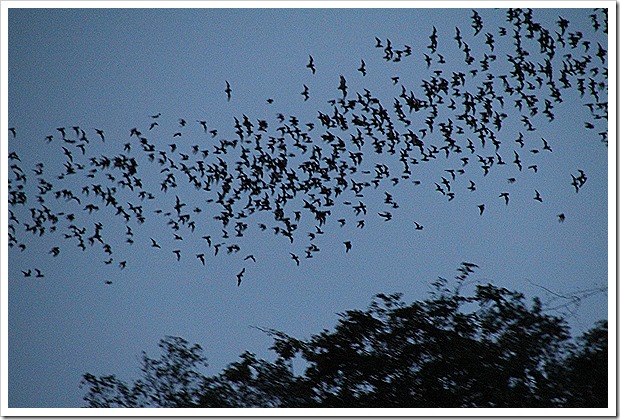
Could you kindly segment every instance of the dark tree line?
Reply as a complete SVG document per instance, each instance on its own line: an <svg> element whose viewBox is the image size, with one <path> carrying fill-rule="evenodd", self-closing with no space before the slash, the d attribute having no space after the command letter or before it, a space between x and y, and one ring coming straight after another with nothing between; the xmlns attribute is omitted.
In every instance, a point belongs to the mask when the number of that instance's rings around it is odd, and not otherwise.
<svg viewBox="0 0 620 420"><path fill-rule="evenodd" d="M571 337L566 319L546 310L538 297L528 304L523 294L490 284L478 284L470 295L461 293L460 282L453 288L448 288L446 280L440 279L427 299L406 304L399 294L378 294L366 310L349 310L342 314L334 330L325 330L305 340L295 338L277 330L263 330L273 338L274 361L264 360L247 351L217 375L209 376L203 372L208 363L200 345L191 345L181 337L166 337L160 341L161 357L154 359L143 353L141 363L142 377L127 384L113 375L98 377L90 373L84 374L81 386L87 389L84 399L89 407L486 407L607 407L607 321L600 321L576 340Z"/></svg>

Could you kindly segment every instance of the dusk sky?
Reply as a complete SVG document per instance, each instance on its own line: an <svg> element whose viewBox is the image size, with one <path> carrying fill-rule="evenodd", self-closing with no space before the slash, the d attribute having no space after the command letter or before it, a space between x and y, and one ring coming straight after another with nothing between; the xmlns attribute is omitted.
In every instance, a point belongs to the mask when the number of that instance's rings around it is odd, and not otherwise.
<svg viewBox="0 0 620 420"><path fill-rule="evenodd" d="M528 131L514 100L503 88L502 74L515 84L507 57L516 53L506 9L476 8L484 27L475 35L471 9L254 9L29 9L8 1L8 124L1 139L20 160L3 158L3 165L18 165L25 178L26 205L8 206L20 223L14 223L16 242L8 251L8 407L80 407L85 390L78 387L83 373L114 374L125 381L138 377L141 351L158 356L157 342L165 336L180 336L203 347L213 375L246 350L272 360L271 339L256 327L277 329L303 339L335 324L341 311L366 308L375 294L402 292L406 301L425 298L438 276L454 282L461 261L479 265L463 290L473 292L476 283L490 283L539 297L551 308L569 303L571 295L585 296L580 305L565 307L575 336L608 316L608 241L609 177L608 155L615 156L615 136L605 145L599 133L608 131L606 118L596 119L586 103L607 102L607 76L587 70L585 95L580 95L576 80L556 103L544 87L529 90L538 98L539 113L529 118L536 130ZM347 112L348 130L322 127L319 114L334 115L330 100L343 98L341 76L346 79L348 101L369 90L387 109L399 133L416 132L427 148L445 145L439 122L461 126L462 98L446 94L433 130L422 137L428 111L411 112L400 95L403 89L424 100L423 81L440 76L452 82L455 71L465 73L464 90L476 95L489 73L505 107L493 98L493 112L505 113L497 150L490 140L483 146L475 133L453 134L460 151L439 152L425 162L416 147L409 153L419 161L395 186L391 178L403 175L399 152L376 154L367 136L362 164L348 180L371 181L379 164L388 165L391 174L357 196L348 188L338 197L315 239L318 223L303 203L314 199L302 191L284 208L291 220L300 212L293 242L275 231L274 211L257 211L241 221L248 225L242 236L235 236L235 218L226 229L231 238L222 238L222 224L212 218L220 212L216 185L211 191L195 188L180 169L203 158L191 146L210 151L204 164L226 161L232 174L243 141L223 155L213 153L222 141L239 139L234 123L247 117L254 126L246 147L254 154L254 135L261 132L264 148L294 116L311 140L305 154L289 140L289 165L296 170L318 144L328 156L332 148L320 137L330 131L348 144L343 158L356 151L350 139L358 134L351 115L364 113L360 106ZM553 61L556 84L566 54L591 56L590 68L604 69L616 56L597 57L598 45L608 50L607 33L593 28L593 13L603 25L601 11L551 8L533 10L532 18L554 34L560 16L568 21L565 48L558 45ZM122 156L135 158L143 189L153 194L153 199L139 197L140 188L122 188L118 169L101 169L89 179L92 160ZM26 232L41 180L54 184L44 204L61 218L54 233L48 227L43 235ZM94 184L116 189L115 198L131 216L129 223L93 193ZM176 164L176 186L162 191L163 167L157 161L161 150ZM179 201L195 223L195 232L183 224L177 232L170 227ZM536 40L522 38L533 62L545 63ZM394 50L412 49L397 62L383 58L388 38ZM156 149L152 162L131 129L136 128ZM469 66L455 39L456 26L475 60ZM588 92L587 78L606 84L598 101ZM72 235L71 225L86 228L84 252ZM396 119L395 98L402 102L410 127ZM96 239L92 247L86 239L99 231L111 254ZM486 176L478 156L495 158ZM546 99L553 103L553 122L543 114ZM202 235L223 244L217 256ZM485 55L496 55L487 72L480 67ZM579 31L583 36L572 50L568 37ZM7 173L13 191L19 183L12 167ZM363 201L368 215L357 215L352 207ZM74 193L78 200L53 194L64 189ZM69 161L77 173L60 177ZM129 209L141 205L142 224ZM435 26L438 49L428 48ZM240 212L248 199L244 194L233 210ZM494 50L485 41L487 32L494 36ZM268 122L268 129L259 132L259 119ZM310 242L318 248L305 259ZM456 110L449 109L450 98L456 99ZM467 148L469 138L476 147L473 153ZM225 92L227 81L231 87L230 101ZM513 162L518 153L524 169ZM5 244L7 220L1 225ZM316 73L307 66L311 55ZM500 194L510 192L508 205ZM226 249L238 243L240 251ZM363 59L366 75L359 70ZM517 142L522 132L524 147Z"/></svg>

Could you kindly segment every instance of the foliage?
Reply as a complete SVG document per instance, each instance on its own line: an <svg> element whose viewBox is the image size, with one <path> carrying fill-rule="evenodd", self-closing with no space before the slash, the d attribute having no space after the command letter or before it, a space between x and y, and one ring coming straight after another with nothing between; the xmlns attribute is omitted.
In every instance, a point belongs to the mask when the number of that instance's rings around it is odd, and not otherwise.
<svg viewBox="0 0 620 420"><path fill-rule="evenodd" d="M207 366L206 359L203 355L201 346L196 344L190 347L187 341L179 337L166 337L160 341L159 346L162 350L162 355L160 359L152 359L143 352L141 362L142 378L134 382L131 387L119 380L113 375L98 377L88 373L83 376L82 385L86 384L90 387L84 399L90 407L187 407L197 405L200 398L200 388L205 378L200 369Z"/></svg>
<svg viewBox="0 0 620 420"><path fill-rule="evenodd" d="M562 382L566 387L567 398L577 407L606 407L608 403L608 351L607 347L608 337L608 328L607 321L599 321L596 325L582 336L579 340L579 344L572 349L566 364L566 370L560 373L564 376Z"/></svg>
<svg viewBox="0 0 620 420"><path fill-rule="evenodd" d="M427 299L406 304L400 294L378 294L367 310L350 310L340 315L340 320L333 331L325 330L307 340L296 339L276 330L265 330L273 339L272 349L277 355L274 362L258 359L253 353L245 352L218 375L208 376L200 372L207 362L199 345L189 346L188 342L178 337L165 337L160 343L163 353L159 360L142 355L142 377L129 386L113 376L84 375L82 385L89 388L84 399L90 407L469 407L607 407L607 323L601 321L577 340L572 340L565 319L545 312L537 298L528 306L523 294L489 284L476 286L475 292L467 297L458 288L448 290L443 280L435 283L435 292ZM300 375L294 375L293 361L303 359L305 371Z"/></svg>

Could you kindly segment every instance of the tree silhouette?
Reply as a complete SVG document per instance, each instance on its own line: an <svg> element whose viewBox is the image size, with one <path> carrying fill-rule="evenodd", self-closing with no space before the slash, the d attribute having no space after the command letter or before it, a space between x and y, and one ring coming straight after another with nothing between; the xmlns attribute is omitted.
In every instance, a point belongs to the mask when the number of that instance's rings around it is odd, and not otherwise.
<svg viewBox="0 0 620 420"><path fill-rule="evenodd" d="M566 359L566 369L559 369L558 375L560 375L562 384L565 388L566 394L565 399L571 401L571 405L577 407L607 407L608 400L608 343L607 321L599 321L594 327L580 337L578 345L570 348L569 355Z"/></svg>
<svg viewBox="0 0 620 420"><path fill-rule="evenodd" d="M113 376L84 375L82 385L89 389L84 398L89 407L429 407L607 407L607 322L599 322L575 342L571 340L566 319L545 312L538 297L527 305L523 294L490 284L478 285L470 296L461 293L462 280L457 280L457 286L449 290L445 279L438 279L428 299L405 304L399 294L378 294L366 310L349 310L343 313L332 331L325 330L306 340L294 338L280 331L264 329L272 338L276 359L272 362L257 358L250 352L245 352L218 375L207 376L202 369L207 364L201 348L177 337L167 337L161 340L162 355L159 360L142 355L142 377L129 385ZM303 365L303 374L295 373L294 363Z"/></svg>

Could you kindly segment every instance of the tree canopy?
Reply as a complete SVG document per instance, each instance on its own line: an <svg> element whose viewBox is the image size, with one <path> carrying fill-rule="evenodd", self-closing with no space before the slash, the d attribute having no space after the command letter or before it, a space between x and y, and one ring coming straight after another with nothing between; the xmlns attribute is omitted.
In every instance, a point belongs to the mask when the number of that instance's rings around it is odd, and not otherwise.
<svg viewBox="0 0 620 420"><path fill-rule="evenodd" d="M407 304L400 294L377 294L366 310L349 310L339 315L339 321L333 330L325 330L306 339L297 339L277 330L262 329L273 338L274 361L263 360L248 350L216 376L204 374L208 362L199 344L190 345L184 338L167 336L158 343L162 353L158 360L143 353L141 363L142 377L129 384L112 375L98 377L90 373L84 374L81 386L88 389L84 397L88 407L472 407L607 407L607 321L600 321L576 340L572 340L566 319L546 310L537 297L528 303L523 294L490 284L478 284L470 295L462 294L460 284L448 289L446 280L440 278L428 298ZM295 373L301 363L304 372Z"/></svg>

